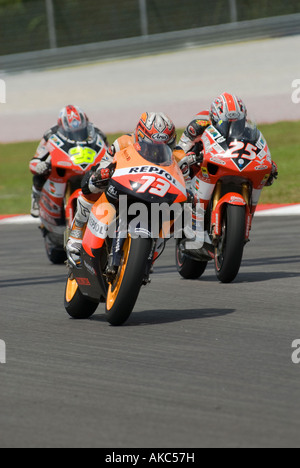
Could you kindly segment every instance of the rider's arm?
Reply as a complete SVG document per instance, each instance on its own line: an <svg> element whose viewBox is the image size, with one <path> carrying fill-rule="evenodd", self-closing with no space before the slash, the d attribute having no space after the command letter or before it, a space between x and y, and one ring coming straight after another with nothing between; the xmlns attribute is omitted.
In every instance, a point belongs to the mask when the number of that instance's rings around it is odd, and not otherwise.
<svg viewBox="0 0 300 468"><path fill-rule="evenodd" d="M37 175L42 175L48 172L49 170L49 165L51 158L49 152L47 148L47 143L44 137L41 141L33 158L30 162L30 170L34 175L39 174Z"/></svg>
<svg viewBox="0 0 300 468"><path fill-rule="evenodd" d="M108 185L108 183L113 174L115 169L115 165L111 161L107 164L108 161L104 163L101 162L99 166L94 168L90 172L86 173L82 180L81 188L84 195L97 194L105 191Z"/></svg>
<svg viewBox="0 0 300 468"><path fill-rule="evenodd" d="M95 168L84 176L82 183L82 190L85 195L100 193L104 191L107 187L109 180L114 172L115 166L113 162L115 154L120 151L135 143L135 138L133 134L129 134L121 137L116 140L108 151L106 155L102 160L99 166Z"/></svg>
<svg viewBox="0 0 300 468"><path fill-rule="evenodd" d="M196 116L189 124L186 128L178 144L178 149L183 150L186 154L192 151L200 141L203 134L207 127L211 124L210 117L210 113L207 111L203 111Z"/></svg>
<svg viewBox="0 0 300 468"><path fill-rule="evenodd" d="M58 128L57 126L56 126L47 131L39 144L35 154L33 158L30 162L30 170L34 175L38 174L39 175L43 175L48 173L49 171L51 163L51 156L48 149L47 144L50 137L55 134Z"/></svg>
<svg viewBox="0 0 300 468"><path fill-rule="evenodd" d="M266 184L266 186L272 186L275 180L278 179L278 175L279 175L278 171L278 167L276 163L273 160L272 162L272 171L270 176Z"/></svg>

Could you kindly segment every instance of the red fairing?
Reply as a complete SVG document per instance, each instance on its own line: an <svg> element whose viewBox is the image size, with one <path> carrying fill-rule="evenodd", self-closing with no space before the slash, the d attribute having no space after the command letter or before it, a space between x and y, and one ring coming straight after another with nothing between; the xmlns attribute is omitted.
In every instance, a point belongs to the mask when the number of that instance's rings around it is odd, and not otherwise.
<svg viewBox="0 0 300 468"><path fill-rule="evenodd" d="M222 216L223 210L225 205L246 206L246 228L249 223L249 215L251 220L249 205L248 207L246 200L242 196L237 194L233 192L229 192L221 198L216 207L212 213L211 223L215 226L214 233L216 236L220 236L222 233ZM246 238L249 238L250 230L250 226L247 231Z"/></svg>
<svg viewBox="0 0 300 468"><path fill-rule="evenodd" d="M107 147L100 137L95 141L93 145L77 145L62 140L58 135L53 134L43 149L50 155L47 159L51 164L51 171L43 187L40 203L40 216L49 231L65 224L65 218L69 225L73 218L77 198L81 193L80 188L82 179L86 172L90 171L93 166L99 163L106 155ZM30 165L30 169L34 173L35 167L41 161L37 160L33 160Z"/></svg>
<svg viewBox="0 0 300 468"><path fill-rule="evenodd" d="M211 224L215 226L214 235L220 235L223 208L225 204L245 205L247 207L246 238L249 237L249 232L251 228L251 222L257 206L261 192L268 180L272 171L272 159L267 143L263 136L254 125L246 123L244 133L241 138L226 138L219 129L211 125L206 130L201 138L203 145L203 163L193 179L193 191L198 201L204 205L206 211L212 200L216 200L213 207ZM238 192L232 191L235 186ZM222 186L219 193L217 188Z"/></svg>

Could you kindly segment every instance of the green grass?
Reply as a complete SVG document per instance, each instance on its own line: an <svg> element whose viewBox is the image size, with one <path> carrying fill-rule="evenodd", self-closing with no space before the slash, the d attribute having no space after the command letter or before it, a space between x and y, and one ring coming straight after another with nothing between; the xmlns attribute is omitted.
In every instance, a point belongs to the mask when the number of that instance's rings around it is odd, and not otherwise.
<svg viewBox="0 0 300 468"><path fill-rule="evenodd" d="M273 160L277 162L279 169L279 178L272 187L264 189L260 202L263 203L300 203L300 192L299 188L300 178L300 122L286 122L259 126L267 140L271 151ZM29 213L30 207L30 197L32 182L32 176L29 170L29 162L36 150L38 142L26 142L28 143L6 144L0 144L0 214ZM111 144L120 134L108 135ZM180 129L177 135L181 135Z"/></svg>
<svg viewBox="0 0 300 468"><path fill-rule="evenodd" d="M32 175L29 169L29 163L36 151L39 141L31 142L9 144L0 144L0 215L7 214L25 214L30 212L32 179ZM109 142L112 143L119 135L109 135Z"/></svg>
<svg viewBox="0 0 300 468"><path fill-rule="evenodd" d="M279 173L279 177L272 187L267 187L263 190L260 203L300 203L300 122L285 122L268 125L259 126L265 137L269 145L273 159L278 165Z"/></svg>

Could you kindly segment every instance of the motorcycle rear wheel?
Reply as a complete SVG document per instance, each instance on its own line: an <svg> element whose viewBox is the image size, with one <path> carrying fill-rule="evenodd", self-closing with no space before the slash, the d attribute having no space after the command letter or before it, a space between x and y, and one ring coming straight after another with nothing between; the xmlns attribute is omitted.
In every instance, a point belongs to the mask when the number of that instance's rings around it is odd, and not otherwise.
<svg viewBox="0 0 300 468"><path fill-rule="evenodd" d="M125 323L128 319L135 305L142 285L144 280L152 247L152 240L143 238L133 239L129 236L126 240L123 247L123 259L118 271L115 281L109 286L106 303L106 316L109 323L114 326L119 326Z"/></svg>
<svg viewBox="0 0 300 468"><path fill-rule="evenodd" d="M215 250L215 266L217 278L223 283L230 283L234 281L238 274L241 266L245 243L246 210L244 206L227 205L226 211L224 213L222 235L218 245Z"/></svg>
<svg viewBox="0 0 300 468"><path fill-rule="evenodd" d="M81 294L76 279L72 280L68 278L65 290L65 298L64 302L67 313L73 318L79 320L87 319L91 317L97 309L99 304L90 300Z"/></svg>

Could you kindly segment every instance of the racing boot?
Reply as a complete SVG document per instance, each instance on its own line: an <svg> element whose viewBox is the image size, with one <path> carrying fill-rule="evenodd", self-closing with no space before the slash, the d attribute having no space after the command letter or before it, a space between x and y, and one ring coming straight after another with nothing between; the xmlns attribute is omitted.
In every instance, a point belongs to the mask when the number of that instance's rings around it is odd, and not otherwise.
<svg viewBox="0 0 300 468"><path fill-rule="evenodd" d="M37 190L33 185L32 189L31 200L31 208L30 212L32 217L35 218L39 218L40 213L39 204L41 196L41 191Z"/></svg>
<svg viewBox="0 0 300 468"><path fill-rule="evenodd" d="M72 226L69 238L66 245L66 251L68 258L72 264L80 264L81 259L80 257L82 245L83 238L85 230L93 204L84 197L80 196L77 202L77 210Z"/></svg>

